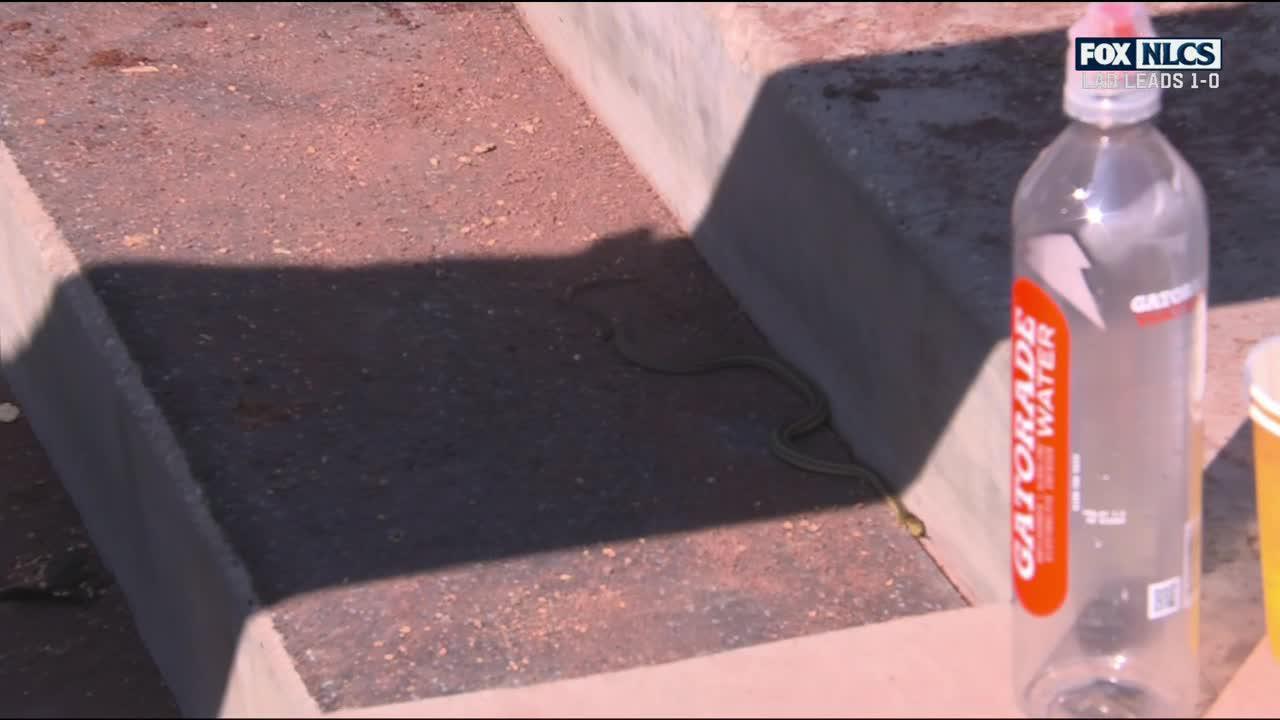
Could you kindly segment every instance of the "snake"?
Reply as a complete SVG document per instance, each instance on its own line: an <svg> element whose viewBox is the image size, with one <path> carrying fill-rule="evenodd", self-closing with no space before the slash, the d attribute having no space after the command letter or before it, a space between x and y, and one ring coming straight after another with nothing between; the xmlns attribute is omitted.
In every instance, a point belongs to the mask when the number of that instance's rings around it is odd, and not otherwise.
<svg viewBox="0 0 1280 720"><path fill-rule="evenodd" d="M808 412L776 427L770 435L769 448L775 457L792 467L817 474L849 478L869 483L883 495L894 511L897 521L913 537L918 539L926 536L926 527L923 521L906 507L898 496L889 489L878 473L866 464L838 462L812 456L797 447L797 441L831 424L830 403L817 384L793 365L777 357L758 354L740 353L728 354L682 365L656 362L647 358L640 352L627 324L610 318L603 318L600 313L580 304L600 325L600 333L626 362L652 373L677 376L691 376L708 374L732 368L746 368L764 371L786 384L806 401ZM630 275L591 278L571 285L564 291L563 300L570 304L585 291L606 285L639 282L641 278Z"/></svg>

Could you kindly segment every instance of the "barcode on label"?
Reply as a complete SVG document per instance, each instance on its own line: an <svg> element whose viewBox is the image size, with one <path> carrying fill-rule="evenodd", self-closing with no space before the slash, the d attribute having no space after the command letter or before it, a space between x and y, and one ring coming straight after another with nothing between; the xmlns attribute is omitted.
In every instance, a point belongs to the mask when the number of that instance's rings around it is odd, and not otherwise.
<svg viewBox="0 0 1280 720"><path fill-rule="evenodd" d="M1181 608L1181 577L1175 577L1164 581L1153 583L1148 586L1148 619L1153 620L1159 619L1175 613Z"/></svg>

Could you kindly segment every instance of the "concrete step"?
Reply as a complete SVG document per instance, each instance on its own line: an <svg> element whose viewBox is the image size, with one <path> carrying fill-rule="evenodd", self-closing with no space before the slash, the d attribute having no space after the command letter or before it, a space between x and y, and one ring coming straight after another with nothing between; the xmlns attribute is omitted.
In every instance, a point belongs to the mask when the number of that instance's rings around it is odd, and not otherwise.
<svg viewBox="0 0 1280 720"><path fill-rule="evenodd" d="M1269 638L1263 638L1204 716L1212 718L1273 718L1280 715L1280 696L1275 690L1280 680L1280 654L1273 651Z"/></svg>
<svg viewBox="0 0 1280 720"><path fill-rule="evenodd" d="M900 3L521 3L525 21L692 233L705 257L773 344L826 387L840 431L853 448L888 476L929 529L928 549L973 601L1008 600L1008 210L1018 177L1063 125L1060 103L1066 27L1083 9L1075 3ZM1227 57L1220 87L1168 91L1161 125L1202 175L1212 206L1213 255L1203 601L1204 665L1209 692L1222 687L1262 632L1257 557L1248 540L1253 501L1240 371L1243 347L1280 327L1280 247L1268 240L1280 172L1270 160L1280 149L1275 129L1277 56L1243 50L1271 44L1280 14L1266 4L1153 2L1158 31L1165 35L1222 36Z"/></svg>
<svg viewBox="0 0 1280 720"><path fill-rule="evenodd" d="M145 643L187 715L303 716L573 678L667 662L963 606L963 600L868 483L798 471L769 453L770 431L807 408L781 381L748 371L679 379L630 367L605 340L603 322L628 317L642 350L674 359L730 350L771 351L603 127L526 34L510 4L176 4L22 5L0 24L0 349L4 373L128 600ZM636 279L564 302L567 287L614 273ZM829 434L808 446L833 459L846 450Z"/></svg>
<svg viewBox="0 0 1280 720"><path fill-rule="evenodd" d="M334 717L394 718L398 717L607 718L805 718L896 717L909 718L1022 717L1014 705L1009 679L1012 675L1008 654L1010 609L1003 604L939 612L762 645L710 656L522 688L492 690L458 696L337 713Z"/></svg>

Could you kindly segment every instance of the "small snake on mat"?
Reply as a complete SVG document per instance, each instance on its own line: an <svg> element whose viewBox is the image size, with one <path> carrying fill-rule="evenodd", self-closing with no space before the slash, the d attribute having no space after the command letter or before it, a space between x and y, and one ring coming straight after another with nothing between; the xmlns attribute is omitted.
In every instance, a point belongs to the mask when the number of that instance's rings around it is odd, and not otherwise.
<svg viewBox="0 0 1280 720"><path fill-rule="evenodd" d="M812 433L827 424L831 418L827 400L816 385L795 368L780 359L760 355L744 354L728 355L684 366L675 366L660 364L641 358L624 324L602 318L599 313L584 307L585 311L602 323L601 331L625 360L647 371L671 375L699 375L730 368L755 368L772 374L803 396L811 409L808 413L775 429L770 440L770 450L781 460L799 469L821 474L854 478L869 482L883 494L892 506L900 523L915 538L925 537L926 529L922 520L906 508L874 471L863 465L828 461L805 454L794 445L795 441ZM615 276L588 280L572 285L565 291L564 301L569 304L584 290L602 285L636 282L640 279L633 276Z"/></svg>

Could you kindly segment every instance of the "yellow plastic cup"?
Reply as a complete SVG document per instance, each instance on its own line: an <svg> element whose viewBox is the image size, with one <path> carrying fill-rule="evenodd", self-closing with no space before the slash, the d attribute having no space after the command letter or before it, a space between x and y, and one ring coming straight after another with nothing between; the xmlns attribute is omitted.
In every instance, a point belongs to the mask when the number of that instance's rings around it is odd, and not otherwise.
<svg viewBox="0 0 1280 720"><path fill-rule="evenodd" d="M1255 466L1254 473L1266 622L1273 657L1280 661L1280 336L1274 336L1257 343L1250 351L1246 359L1246 372Z"/></svg>

